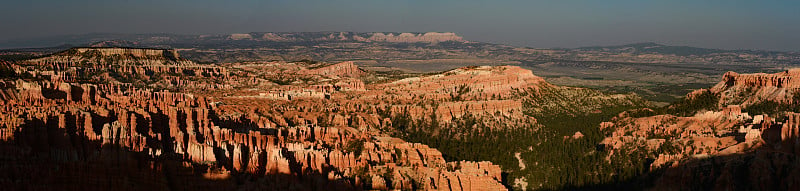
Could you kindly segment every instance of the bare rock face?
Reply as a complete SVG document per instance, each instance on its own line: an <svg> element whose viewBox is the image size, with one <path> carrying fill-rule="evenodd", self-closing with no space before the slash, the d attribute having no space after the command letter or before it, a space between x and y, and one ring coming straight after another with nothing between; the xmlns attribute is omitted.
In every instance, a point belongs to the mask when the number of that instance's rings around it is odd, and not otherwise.
<svg viewBox="0 0 800 191"><path fill-rule="evenodd" d="M737 86L765 87L773 87L795 89L800 88L800 69L790 69L790 70L778 73L772 74L765 74L761 73L757 74L740 74L733 72L728 72L723 75L723 82L720 84L728 87Z"/></svg>
<svg viewBox="0 0 800 191"><path fill-rule="evenodd" d="M766 74L762 73L754 74L740 74L733 72L728 72L723 75L723 80L709 90L713 92L720 93L721 95L720 103L723 105L747 105L762 101L788 102L797 101L794 97L800 89L800 69L789 69L791 70L773 74ZM744 94L744 97L738 96Z"/></svg>

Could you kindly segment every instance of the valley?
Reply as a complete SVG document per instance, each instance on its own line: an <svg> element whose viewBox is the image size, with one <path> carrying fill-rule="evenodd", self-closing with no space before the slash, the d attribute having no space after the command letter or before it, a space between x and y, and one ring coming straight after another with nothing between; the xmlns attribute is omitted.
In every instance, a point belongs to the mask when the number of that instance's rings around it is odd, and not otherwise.
<svg viewBox="0 0 800 191"><path fill-rule="evenodd" d="M493 65L515 65L531 70L551 83L564 86L588 87L612 93L634 92L656 104L663 106L678 99L695 89L711 86L717 82L720 74L729 71L744 73L772 73L800 66L800 54L791 52L760 51L754 50L725 50L666 45L654 43L639 43L614 46L561 49L530 48L471 41L454 33L371 33L349 32L256 32L239 34L217 35L137 34L92 34L71 36L62 40L43 38L6 42L6 44L35 46L68 44L64 46L40 49L25 49L5 50L6 54L29 53L38 54L64 50L72 46L104 46L176 49L183 56L199 63L221 63L313 60L332 63L350 61L363 68L374 71L417 73L435 73L468 66Z"/></svg>

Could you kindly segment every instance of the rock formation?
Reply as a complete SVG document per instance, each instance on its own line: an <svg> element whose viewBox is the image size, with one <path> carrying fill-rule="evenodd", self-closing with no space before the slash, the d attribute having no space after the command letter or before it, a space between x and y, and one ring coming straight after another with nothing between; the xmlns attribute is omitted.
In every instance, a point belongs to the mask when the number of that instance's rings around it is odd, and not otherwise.
<svg viewBox="0 0 800 191"><path fill-rule="evenodd" d="M352 62L348 61L326 66L320 66L317 68L302 71L301 74L307 74L327 76L352 77L358 77L364 75L364 71L359 68Z"/></svg>
<svg viewBox="0 0 800 191"><path fill-rule="evenodd" d="M0 81L0 138L4 143L0 148L6 162L1 168L7 173L0 175L0 183L14 190L23 188L81 190L94 185L101 185L96 189L187 189L256 190L373 189L504 190L500 166L487 162L447 162L437 149L387 136L375 130L392 126L389 117L413 110L417 116L428 116L432 112L449 119L456 119L465 113L519 115L520 102L511 100L486 100L491 95L511 97L508 91L534 87L545 82L528 71L513 67L460 69L444 76L422 78L428 91L444 90L429 97L445 97L454 85L467 83L476 91L458 100L434 107L416 106L419 101L411 97L387 95L383 84L366 84L358 78L369 74L350 62L315 67L296 63L217 65L200 65L180 58L174 51L149 49L113 48L79 48L51 56L17 63L11 67L44 66L37 70L21 71L35 77ZM419 97L427 94L412 86L398 86L397 91L411 92ZM197 182L191 185L179 185L181 181ZM19 176L18 172L28 172L26 176Z"/></svg>
<svg viewBox="0 0 800 191"><path fill-rule="evenodd" d="M797 102L796 97L798 90L800 90L800 69L791 69L783 72L772 74L766 74L762 73L754 74L740 74L733 72L728 72L723 75L723 80L709 90L713 92L721 94L720 104L727 105L748 105L757 103L763 101L771 101L787 103L792 101Z"/></svg>
<svg viewBox="0 0 800 191"><path fill-rule="evenodd" d="M800 154L800 131L797 125L800 117L797 113L782 111L776 117L761 113L747 113L742 110L754 104L770 101L791 105L797 101L799 70L793 69L788 71L774 74L738 74L730 71L724 75L722 81L709 90L698 90L686 96L693 99L707 91L720 98L718 105L733 103L738 105L726 105L706 111L701 111L692 116L680 117L668 114L634 118L625 113L621 114L612 121L601 124L601 129L611 133L601 143L610 153L609 158L626 150L643 149L653 161L650 165L651 175L656 179L654 188L658 190L712 189L779 190L796 190L800 184L800 167L795 155ZM777 171L765 169L782 169ZM769 182L781 182L775 184Z"/></svg>

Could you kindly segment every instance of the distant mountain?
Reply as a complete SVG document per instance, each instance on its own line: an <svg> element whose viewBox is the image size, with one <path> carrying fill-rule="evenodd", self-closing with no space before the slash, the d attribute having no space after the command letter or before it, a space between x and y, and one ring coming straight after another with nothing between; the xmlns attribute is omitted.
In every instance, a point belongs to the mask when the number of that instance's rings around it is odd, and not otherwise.
<svg viewBox="0 0 800 191"><path fill-rule="evenodd" d="M297 33L287 32L261 32L257 33L237 34L232 34L227 38L234 40L251 40L266 41L289 42L307 42L330 41L347 41L370 42L385 42L408 43L416 43L418 42L433 43L449 41L464 41L463 38L454 33L446 32L442 33L438 32L414 33L405 32L403 33L395 33L391 32L387 33L381 32L364 33L348 32L301 32Z"/></svg>
<svg viewBox="0 0 800 191"><path fill-rule="evenodd" d="M26 48L18 48L6 49L0 50L0 53L28 53L32 52L43 53L53 53L65 50L71 48L76 47L75 45L69 44L62 44L62 45L46 47Z"/></svg>
<svg viewBox="0 0 800 191"><path fill-rule="evenodd" d="M721 53L745 53L763 55L767 55L779 53L774 51L748 50L728 50L718 49L702 48L686 46L673 46L660 44L652 42L647 42L643 43L639 43L611 46L601 46L583 47L574 49L572 50L587 51L600 51L614 53L648 54L664 54L682 56L692 56L690 55L702 56Z"/></svg>
<svg viewBox="0 0 800 191"><path fill-rule="evenodd" d="M105 40L107 41L102 41L96 42L89 44L89 47L136 47L140 44L136 42L134 42L123 40Z"/></svg>
<svg viewBox="0 0 800 191"><path fill-rule="evenodd" d="M428 32L424 33L410 32L399 33L389 32L369 32L365 33L353 32L254 32L246 33L219 35L188 35L166 34L126 34L96 33L77 35L68 35L38 38L18 39L0 42L0 49L56 46L62 44L72 44L80 46L90 46L91 43L107 41L129 42L135 42L140 45L182 47L190 47L202 45L229 45L242 46L263 45L271 43L303 43L336 42L378 42L401 43L435 43L449 41L464 42L463 38L452 32Z"/></svg>
<svg viewBox="0 0 800 191"><path fill-rule="evenodd" d="M168 34L124 34L102 33L88 33L90 34L70 35L65 35L45 37L30 38L9 40L0 42L0 48L5 49L20 48L43 47L49 47L68 44L79 46L87 46L91 43L112 40L120 40L135 41L138 39L145 38L149 36L157 36L170 35ZM169 36L175 36L174 34Z"/></svg>
<svg viewBox="0 0 800 191"><path fill-rule="evenodd" d="M451 42L467 42L463 37L451 32L405 32L401 33L395 32L329 32L259 32L213 35L186 35L161 33L147 34L131 34L95 33L76 35L66 35L49 37L22 39L18 39L0 42L0 49L40 47L49 47L67 44L78 46L94 46L98 42L106 42L100 46L124 45L128 47L184 48L251 48L269 46L274 48L281 47L302 46L330 42L374 42L397 43L428 43ZM774 51L748 50L730 50L703 48L686 46L675 46L660 44L652 42L639 43L610 46L595 46L567 49L577 51L595 51L611 53L650 54L661 54L681 56L703 56L724 53L746 53L767 56L782 53Z"/></svg>

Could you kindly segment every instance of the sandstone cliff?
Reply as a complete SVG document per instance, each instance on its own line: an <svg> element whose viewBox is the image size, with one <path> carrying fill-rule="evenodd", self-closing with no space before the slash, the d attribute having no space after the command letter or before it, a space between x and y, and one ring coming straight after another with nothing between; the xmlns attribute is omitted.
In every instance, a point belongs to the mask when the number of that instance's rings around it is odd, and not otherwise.
<svg viewBox="0 0 800 191"><path fill-rule="evenodd" d="M720 103L723 105L734 105L732 104L748 105L764 101L788 102L797 101L795 96L800 89L800 69L789 69L791 70L773 74L740 74L733 72L728 72L723 75L723 80L709 90L722 94L721 95Z"/></svg>

